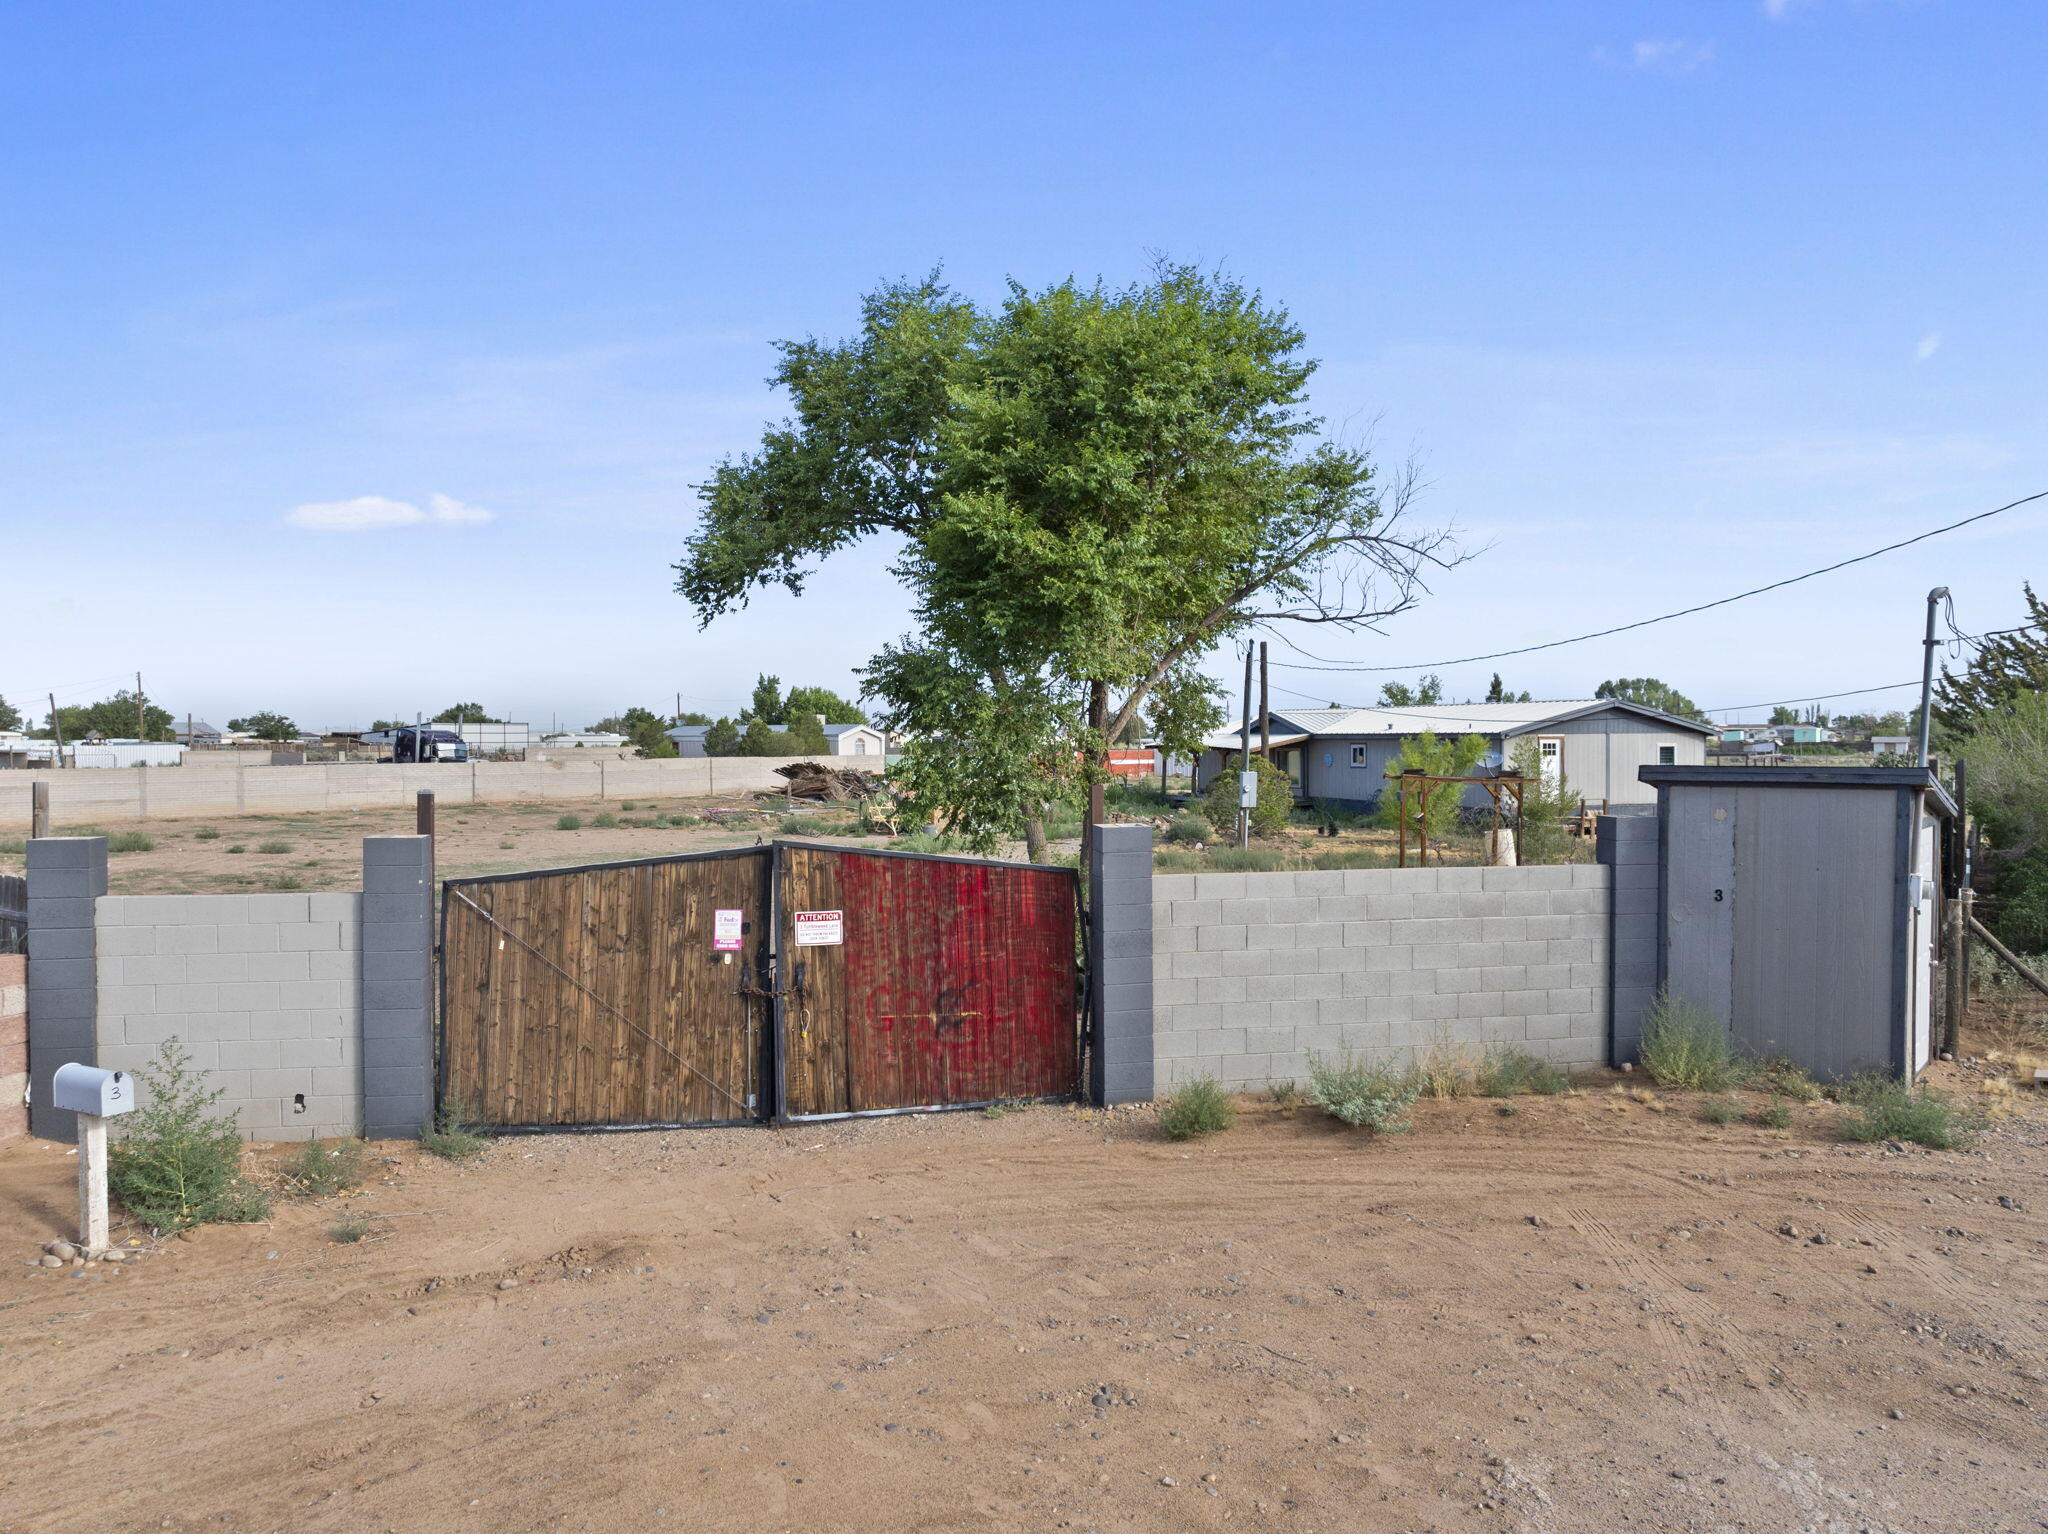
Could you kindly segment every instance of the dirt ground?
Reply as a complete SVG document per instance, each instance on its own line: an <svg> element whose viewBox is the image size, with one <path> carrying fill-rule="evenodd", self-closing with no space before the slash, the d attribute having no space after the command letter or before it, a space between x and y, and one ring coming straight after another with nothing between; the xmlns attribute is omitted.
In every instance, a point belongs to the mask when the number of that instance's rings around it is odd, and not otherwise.
<svg viewBox="0 0 2048 1534"><path fill-rule="evenodd" d="M1705 1124L1682 1094L1647 1103L1598 1086L1560 1098L1422 1103L1411 1134L1378 1140L1257 1101L1229 1133L1186 1145L1164 1141L1147 1111L1055 1107L752 1130L503 1138L466 1166L383 1145L369 1187L345 1199L281 1204L273 1221L149 1245L121 1269L35 1271L20 1261L69 1224L74 1160L43 1141L0 1152L0 1224L16 1254L0 1272L0 1530L843 1530L1062 1529L1976 1531L2048 1528L2047 1104L2018 1106L1964 1155L1840 1143L1832 1106L1802 1107L1789 1131ZM369 1240L336 1245L327 1234L349 1209L372 1217Z"/></svg>
<svg viewBox="0 0 2048 1534"><path fill-rule="evenodd" d="M748 844L777 832L794 817L748 796L442 806L436 819L437 871L449 878L699 851ZM58 826L58 833L141 831L155 843L149 850L110 852L110 894L254 893L281 889L340 890L361 888L361 839L369 835L413 834L415 814L408 808L295 815L222 816L206 821L95 822L92 827ZM830 826L856 845L886 846L888 837L852 837L852 814L798 805L794 819ZM726 825L651 826L656 815L734 816ZM25 854L0 849L0 872L22 872ZM581 818L581 828L563 830L557 823L566 814ZM591 823L602 812L622 822L608 829Z"/></svg>

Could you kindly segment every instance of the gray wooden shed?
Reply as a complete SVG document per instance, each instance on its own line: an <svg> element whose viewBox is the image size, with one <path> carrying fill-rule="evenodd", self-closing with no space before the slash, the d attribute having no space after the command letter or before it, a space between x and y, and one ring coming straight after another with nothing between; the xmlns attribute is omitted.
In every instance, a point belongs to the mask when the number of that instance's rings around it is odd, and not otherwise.
<svg viewBox="0 0 2048 1534"><path fill-rule="evenodd" d="M1956 814L1953 801L1929 768L1644 767L1639 778L1656 789L1660 847L1658 980L1670 992L1708 1007L1728 1025L1739 1050L1754 1056L1783 1055L1826 1082L1875 1068L1911 1078L1931 1057L1942 892L1941 825Z"/></svg>

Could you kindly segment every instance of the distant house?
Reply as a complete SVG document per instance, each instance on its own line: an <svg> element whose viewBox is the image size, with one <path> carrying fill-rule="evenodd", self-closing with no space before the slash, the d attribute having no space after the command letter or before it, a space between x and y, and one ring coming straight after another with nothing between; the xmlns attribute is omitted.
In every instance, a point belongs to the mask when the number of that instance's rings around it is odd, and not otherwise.
<svg viewBox="0 0 2048 1534"><path fill-rule="evenodd" d="M56 748L52 741L25 735L18 732L0 732L0 769L50 768L56 760Z"/></svg>
<svg viewBox="0 0 2048 1534"><path fill-rule="evenodd" d="M1838 738L1836 732L1816 724L1795 724L1774 727L1777 739L1784 744L1811 744L1835 742Z"/></svg>
<svg viewBox="0 0 2048 1534"><path fill-rule="evenodd" d="M184 728L174 731L174 740L189 746L217 746L223 742L223 732L205 721L193 720Z"/></svg>
<svg viewBox="0 0 2048 1534"><path fill-rule="evenodd" d="M1292 710L1272 713L1272 759L1288 773L1299 801L1327 800L1356 809L1374 805L1406 741L1427 730L1442 736L1481 735L1489 747L1478 771L1501 770L1523 738L1534 738L1545 777L1561 775L1572 793L1615 804L1655 802L1655 791L1637 781L1636 768L1647 765L1703 766L1707 741L1719 728L1617 699L1382 708ZM1195 788L1199 793L1240 747L1237 730L1209 736L1195 763ZM1466 792L1466 803L1478 806L1490 802L1485 791L1476 787ZM1256 750L1261 736L1255 722L1250 741Z"/></svg>
<svg viewBox="0 0 2048 1534"><path fill-rule="evenodd" d="M881 731L863 722L832 723L820 720L827 744L827 754L838 756L856 756L883 757L887 750L887 736ZM700 757L705 755L704 738L711 725L685 725L665 731L666 736L675 746L679 756Z"/></svg>
<svg viewBox="0 0 2048 1534"><path fill-rule="evenodd" d="M1872 736L1870 743L1871 750L1875 754L1909 755L1915 750L1915 743L1911 736Z"/></svg>
<svg viewBox="0 0 2048 1534"><path fill-rule="evenodd" d="M544 749L617 749L628 745L628 738L622 734L604 731L583 731L579 732L558 732L542 736L539 743Z"/></svg>

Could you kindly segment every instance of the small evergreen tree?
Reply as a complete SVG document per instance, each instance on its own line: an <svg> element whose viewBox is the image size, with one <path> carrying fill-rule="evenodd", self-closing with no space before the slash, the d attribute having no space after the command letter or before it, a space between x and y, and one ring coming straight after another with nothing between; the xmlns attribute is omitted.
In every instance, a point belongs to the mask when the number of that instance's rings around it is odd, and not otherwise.
<svg viewBox="0 0 2048 1534"><path fill-rule="evenodd" d="M1469 775L1487 753L1486 740L1480 736L1443 737L1427 730L1407 739L1391 769L1396 775L1414 767L1426 776L1461 777ZM1446 835L1459 823L1464 791L1455 785L1433 787L1425 824L1432 841ZM1382 826L1399 828L1402 812L1401 786L1390 778L1383 786L1375 810L1375 817ZM1412 828L1422 817L1419 788L1412 788L1407 796L1407 810Z"/></svg>
<svg viewBox="0 0 2048 1534"><path fill-rule="evenodd" d="M2048 693L2048 608L2026 583L2022 590L2029 617L2016 631L1978 640L1973 657L1960 675L1951 675L1945 666L1934 690L1933 722L1947 736L1965 736L1974 732L1988 715L2009 711L2022 695Z"/></svg>
<svg viewBox="0 0 2048 1534"><path fill-rule="evenodd" d="M707 729L704 738L704 749L707 756L726 757L742 755L740 730L730 718L720 718Z"/></svg>

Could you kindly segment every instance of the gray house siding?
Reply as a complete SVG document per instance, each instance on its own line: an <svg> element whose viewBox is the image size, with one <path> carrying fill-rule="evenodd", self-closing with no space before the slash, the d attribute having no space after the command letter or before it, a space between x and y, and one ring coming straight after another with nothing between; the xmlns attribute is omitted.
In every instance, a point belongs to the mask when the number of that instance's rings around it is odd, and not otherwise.
<svg viewBox="0 0 2048 1534"><path fill-rule="evenodd" d="M1671 765L1696 766L1705 764L1706 737L1696 732L1681 730L1625 712L1608 711L1525 732L1530 739L1553 736L1563 739L1562 766L1567 786L1582 799L1605 800L1610 804L1655 803L1655 790L1637 779L1636 768L1663 763L1659 748L1673 747ZM1507 736L1506 749L1510 756L1521 735Z"/></svg>

